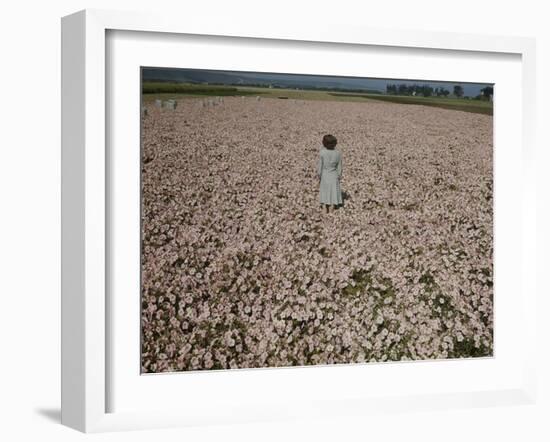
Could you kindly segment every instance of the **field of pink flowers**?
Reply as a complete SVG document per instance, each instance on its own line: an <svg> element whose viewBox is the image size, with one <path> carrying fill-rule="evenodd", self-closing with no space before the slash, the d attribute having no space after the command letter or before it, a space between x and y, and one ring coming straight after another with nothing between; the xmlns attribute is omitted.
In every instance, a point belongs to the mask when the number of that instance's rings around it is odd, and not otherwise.
<svg viewBox="0 0 550 442"><path fill-rule="evenodd" d="M265 367L491 356L493 352L492 116L420 106L372 102L304 101L226 97L222 105L203 107L199 99L180 100L176 110L149 108L142 120L142 369L143 373L209 369ZM343 157L344 207L326 216L319 208L316 164L323 134L335 134Z"/></svg>

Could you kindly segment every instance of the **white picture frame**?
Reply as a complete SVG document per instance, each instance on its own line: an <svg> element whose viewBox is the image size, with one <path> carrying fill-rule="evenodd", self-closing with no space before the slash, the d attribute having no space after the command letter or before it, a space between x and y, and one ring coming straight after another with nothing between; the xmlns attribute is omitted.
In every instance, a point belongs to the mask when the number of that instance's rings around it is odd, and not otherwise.
<svg viewBox="0 0 550 442"><path fill-rule="evenodd" d="M130 429L240 422L316 416L368 414L372 410L381 408L388 412L423 409L505 405L534 403L536 395L535 319L536 315L535 254L535 203L536 187L534 169L535 41L528 38L382 30L335 25L328 30L313 24L292 28L260 23L238 24L211 22L203 16L181 24L178 17L97 10L85 10L63 18L62 25L62 423L86 433ZM114 231L108 228L109 208L112 201L109 192L109 160L106 123L110 117L107 105L110 77L106 75L109 53L106 35L112 31L152 33L169 36L216 36L222 39L237 38L258 41L319 44L337 44L340 48L353 47L400 48L404 51L417 49L478 54L509 54L520 58L521 70L521 106L519 159L522 185L517 194L522 205L515 232L518 236L520 271L514 282L520 290L518 308L522 313L518 319L525 341L522 353L517 355L522 374L508 384L503 382L501 388L477 388L451 393L436 389L425 394L383 394L376 397L339 395L311 400L310 406L255 403L252 395L241 400L233 410L208 412L199 406L192 412L184 407L179 410L173 409L109 411L109 394L113 387L109 375L113 358L108 337L113 318L107 292L109 284L108 245ZM238 371L221 375L238 379L239 385L250 383L252 389L276 376L274 371ZM420 372L437 362L425 361L414 365L413 371ZM288 373L300 380L299 370L278 369L277 373ZM302 382L315 370L327 370L310 366ZM206 386L213 379L203 375L200 381ZM155 376L159 383L171 375ZM345 373L357 372L364 369L358 366ZM495 101L495 113L499 110L498 94ZM500 272L495 269L495 287ZM200 382L196 374L192 381Z"/></svg>

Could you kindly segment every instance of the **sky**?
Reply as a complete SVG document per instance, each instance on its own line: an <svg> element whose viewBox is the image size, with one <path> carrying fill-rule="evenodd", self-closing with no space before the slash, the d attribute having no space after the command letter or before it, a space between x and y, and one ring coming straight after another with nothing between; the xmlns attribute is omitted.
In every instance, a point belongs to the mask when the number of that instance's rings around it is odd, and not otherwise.
<svg viewBox="0 0 550 442"><path fill-rule="evenodd" d="M452 93L454 85L462 85L465 96L476 96L483 87L493 85L485 83L474 83L457 81L447 82L413 79L390 79L355 77L341 77L331 76L270 73L213 70L162 68L142 68L143 80L163 80L187 82L189 81L200 82L219 83L231 85L243 85L255 83L276 84L287 87L309 86L352 89L369 89L381 91L386 91L386 84L407 84L428 85L434 88L439 87L444 87Z"/></svg>

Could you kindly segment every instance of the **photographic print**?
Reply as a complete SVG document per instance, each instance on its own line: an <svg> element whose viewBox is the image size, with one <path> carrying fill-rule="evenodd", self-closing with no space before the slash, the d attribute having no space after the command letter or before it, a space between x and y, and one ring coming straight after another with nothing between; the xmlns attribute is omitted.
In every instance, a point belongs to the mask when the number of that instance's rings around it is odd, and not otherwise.
<svg viewBox="0 0 550 442"><path fill-rule="evenodd" d="M154 373L488 357L493 356L493 85L411 79L390 79L146 67L141 68L141 372Z"/></svg>

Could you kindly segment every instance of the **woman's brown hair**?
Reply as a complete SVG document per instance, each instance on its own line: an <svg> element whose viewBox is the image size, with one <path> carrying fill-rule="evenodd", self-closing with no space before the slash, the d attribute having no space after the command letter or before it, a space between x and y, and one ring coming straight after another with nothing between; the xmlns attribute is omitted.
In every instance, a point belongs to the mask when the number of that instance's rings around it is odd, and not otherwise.
<svg viewBox="0 0 550 442"><path fill-rule="evenodd" d="M322 142L324 147L328 149L334 149L337 144L337 138L330 134L326 134L328 135L324 135Z"/></svg>

